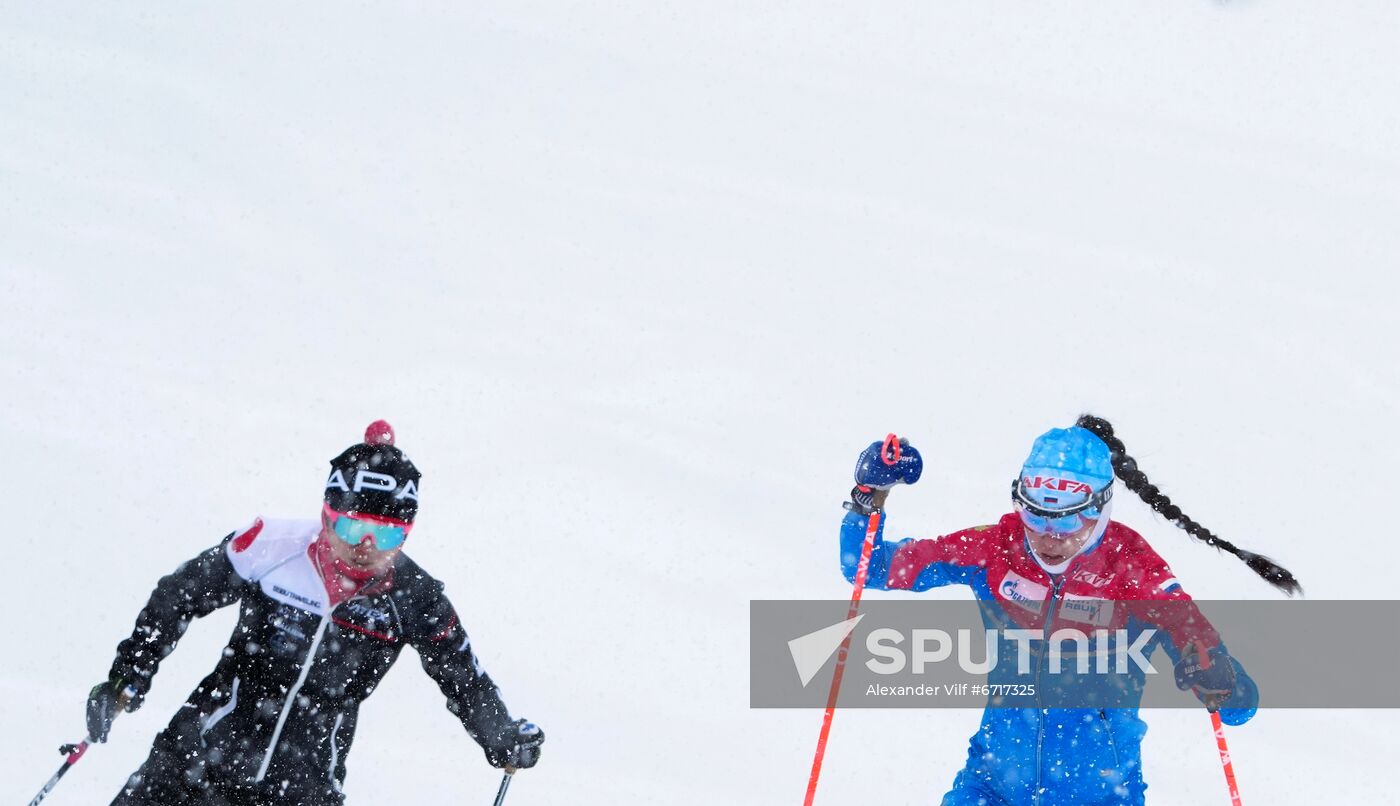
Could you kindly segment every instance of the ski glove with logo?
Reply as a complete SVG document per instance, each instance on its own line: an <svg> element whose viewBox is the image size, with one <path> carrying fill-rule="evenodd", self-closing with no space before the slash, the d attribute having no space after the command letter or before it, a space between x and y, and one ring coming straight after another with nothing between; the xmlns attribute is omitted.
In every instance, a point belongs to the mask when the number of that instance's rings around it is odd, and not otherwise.
<svg viewBox="0 0 1400 806"><path fill-rule="evenodd" d="M497 768L524 769L532 767L537 763L540 753L540 747L544 741L544 733L538 726L521 718L508 726L499 743L484 747L489 764Z"/></svg>
<svg viewBox="0 0 1400 806"><path fill-rule="evenodd" d="M86 715L88 735L90 740L100 743L106 743L113 722L120 711L133 712L141 706L143 698L134 687L125 685L121 679L113 679L94 686L90 691L87 702Z"/></svg>
<svg viewBox="0 0 1400 806"><path fill-rule="evenodd" d="M859 456L855 470L856 485L851 492L851 501L844 504L845 508L868 516L883 505L884 496L876 493L886 492L898 484L914 484L921 476L923 464L919 451L911 445L907 439L900 439L897 443L886 441L874 441Z"/></svg>
<svg viewBox="0 0 1400 806"><path fill-rule="evenodd" d="M1182 690L1191 689L1198 699L1212 711L1218 710L1222 703L1228 700L1235 691L1237 679L1234 662L1222 646L1216 646L1203 657L1195 646L1185 653L1175 666L1175 678L1177 687Z"/></svg>

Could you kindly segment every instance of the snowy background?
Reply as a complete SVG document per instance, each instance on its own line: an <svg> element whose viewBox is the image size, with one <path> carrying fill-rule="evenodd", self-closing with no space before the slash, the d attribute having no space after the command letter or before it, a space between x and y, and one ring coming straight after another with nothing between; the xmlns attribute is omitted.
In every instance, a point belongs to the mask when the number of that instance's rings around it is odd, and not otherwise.
<svg viewBox="0 0 1400 806"><path fill-rule="evenodd" d="M993 519L1007 508L1006 487L1035 435L1088 409L1110 418L1149 474L1204 525L1293 569L1312 598L1396 598L1394 518L1371 510L1394 500L1398 372L1392 270L1400 250L1400 71L1395 54L1400 8L1386 2L884 3L585 4L510 1L395 7L265 4L228 8L0 2L0 438L8 448L5 648L0 680L0 802L26 803L59 762L56 745L81 737L83 702L159 576L257 514L315 517L327 461L384 416L424 473L424 509L408 551L443 580L512 708L547 729L545 759L513 785L508 804L799 804L821 713L747 708L747 609L750 598L845 598L835 538L855 453L891 429L914 439L930 462L921 485L891 498L890 531L928 536ZM498 781L409 653L364 710L347 782L350 803L489 803ZM1394 802L1394 785L1374 764L1400 755L1396 712L1267 711L1229 736L1248 803ZM962 763L977 710L839 712L817 803L935 804ZM106 804L225 642L233 611L195 623L146 702L67 777L48 803ZM1205 713L1152 711L1144 753L1151 803L1227 802ZM1147 535L1197 598L1275 598L1241 563L1202 547L1124 497L1115 514Z"/></svg>

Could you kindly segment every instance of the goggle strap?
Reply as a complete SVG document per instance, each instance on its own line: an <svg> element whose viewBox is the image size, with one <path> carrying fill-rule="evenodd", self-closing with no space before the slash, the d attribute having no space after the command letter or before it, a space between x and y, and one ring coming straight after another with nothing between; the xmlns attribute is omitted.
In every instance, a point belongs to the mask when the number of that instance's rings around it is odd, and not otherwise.
<svg viewBox="0 0 1400 806"><path fill-rule="evenodd" d="M1019 475L1012 483L1012 495L1013 501L1019 504L1030 514L1049 518L1058 518L1081 513L1087 510L1096 508L1100 509L1112 498L1113 486L1111 482L1100 490L1093 492L1089 498L1085 501L1064 509L1049 509L1032 501L1024 492Z"/></svg>

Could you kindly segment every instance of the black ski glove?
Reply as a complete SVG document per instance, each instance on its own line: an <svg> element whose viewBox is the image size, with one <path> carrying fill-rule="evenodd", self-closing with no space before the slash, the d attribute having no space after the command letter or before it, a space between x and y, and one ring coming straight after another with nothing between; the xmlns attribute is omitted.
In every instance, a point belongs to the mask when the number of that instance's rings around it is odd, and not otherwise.
<svg viewBox="0 0 1400 806"><path fill-rule="evenodd" d="M1217 711L1234 693L1237 679L1233 660L1219 645L1202 656L1194 644L1186 651L1174 669L1177 687L1182 690L1191 689L1198 699L1211 711Z"/></svg>
<svg viewBox="0 0 1400 806"><path fill-rule="evenodd" d="M537 763L540 753L540 747L544 741L544 733L538 726L521 718L508 726L505 733L494 743L483 745L488 762L495 768L524 769L532 767Z"/></svg>
<svg viewBox="0 0 1400 806"><path fill-rule="evenodd" d="M113 679L94 686L90 691L87 702L86 717L89 740L101 743L106 742L113 722L120 711L133 712L141 706L144 697L133 687L125 685L121 679Z"/></svg>

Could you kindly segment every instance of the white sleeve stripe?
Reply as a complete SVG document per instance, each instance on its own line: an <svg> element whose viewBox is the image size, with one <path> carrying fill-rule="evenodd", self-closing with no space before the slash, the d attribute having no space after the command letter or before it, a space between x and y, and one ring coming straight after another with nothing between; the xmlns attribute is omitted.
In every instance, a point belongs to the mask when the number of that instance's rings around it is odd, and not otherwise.
<svg viewBox="0 0 1400 806"><path fill-rule="evenodd" d="M1166 591L1173 587L1180 587L1179 581L1174 577L1166 580L1160 584L1159 589L1163 591Z"/></svg>

